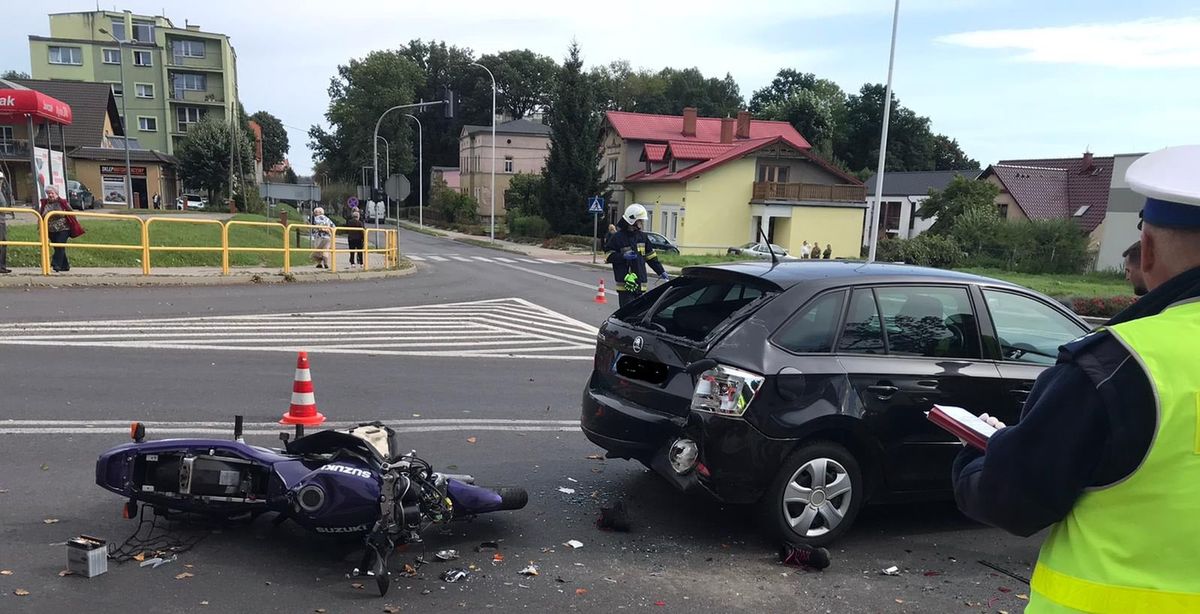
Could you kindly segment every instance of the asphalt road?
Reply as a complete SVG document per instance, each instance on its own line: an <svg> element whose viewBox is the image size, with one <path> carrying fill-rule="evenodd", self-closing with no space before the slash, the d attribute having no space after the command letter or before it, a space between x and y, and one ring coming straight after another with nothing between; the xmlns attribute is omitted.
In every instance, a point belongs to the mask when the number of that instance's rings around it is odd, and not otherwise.
<svg viewBox="0 0 1200 614"><path fill-rule="evenodd" d="M634 462L587 458L598 453L573 425L590 362L580 340L615 306L592 303L600 271L574 265L522 261L519 257L404 231L401 250L422 257L417 274L404 279L339 283L189 288L18 289L0 293L0 571L0 612L123 612L131 607L166 612L378 612L390 604L406 612L459 610L607 612L648 608L655 611L1020 612L1029 588L976 562L983 559L1027 577L1039 540L1014 538L963 520L951 503L867 508L852 533L832 549L833 565L822 573L781 567L748 511L676 493ZM208 530L198 547L157 569L118 564L97 578L63 577L66 538L83 533L121 542L137 524L120 518L121 499L94 486L94 460L101 451L125 441L123 420L145 420L152 438L188 434L226 436L224 422L237 412L256 423L274 422L287 407L298 346L309 346L318 406L333 421L380 419L403 426L402 442L440 467L473 474L484 485L522 485L530 490L530 506L426 532L425 550L458 549L463 557L454 563L429 563L413 578L399 578L382 600L344 575L358 562L356 545L267 522ZM598 531L594 524L599 506L625 499L635 527L629 534ZM438 575L452 565L477 567L467 582L444 583ZM473 546L500 539L501 564ZM272 446L275 436L266 428L248 437L249 442ZM396 554L393 567L422 554L422 545ZM535 578L517 573L532 561L541 569ZM572 538L585 543L577 551L561 545ZM879 574L894 564L900 576ZM540 337L530 329L558 331Z"/></svg>

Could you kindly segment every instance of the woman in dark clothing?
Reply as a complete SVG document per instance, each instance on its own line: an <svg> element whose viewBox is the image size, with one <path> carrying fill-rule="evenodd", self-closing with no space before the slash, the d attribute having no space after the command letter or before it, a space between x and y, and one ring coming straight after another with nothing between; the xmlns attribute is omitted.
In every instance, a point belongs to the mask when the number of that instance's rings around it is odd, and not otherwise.
<svg viewBox="0 0 1200 614"><path fill-rule="evenodd" d="M348 247L350 251L350 266L352 269L356 262L356 257L358 266L363 266L364 257L363 252L365 232L361 232L352 230L347 235ZM350 218L344 224L345 227L363 229L364 225L360 218L359 209L355 208L351 210Z"/></svg>
<svg viewBox="0 0 1200 614"><path fill-rule="evenodd" d="M47 198L41 199L39 213L43 218L52 211L72 211L68 201L59 195L56 186L47 186L45 190ZM66 244L70 236L70 229L69 224L65 216L56 216L49 221L48 232L50 243ZM54 271L59 272L69 271L70 267L65 246L53 247L53 253L51 264Z"/></svg>

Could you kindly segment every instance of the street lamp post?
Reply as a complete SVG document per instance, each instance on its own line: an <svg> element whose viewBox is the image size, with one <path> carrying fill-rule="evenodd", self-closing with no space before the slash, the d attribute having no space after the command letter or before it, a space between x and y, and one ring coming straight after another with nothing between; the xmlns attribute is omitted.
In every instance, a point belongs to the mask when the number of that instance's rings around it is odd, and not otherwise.
<svg viewBox="0 0 1200 614"><path fill-rule="evenodd" d="M491 180L490 187L491 217L490 240L495 241L495 151L496 139L495 135L496 123L496 84L494 76L488 67L476 62L472 62L471 65L482 68L488 73L492 83L492 105L491 128Z"/></svg>
<svg viewBox="0 0 1200 614"><path fill-rule="evenodd" d="M390 144L387 139L381 136L377 136L376 138L383 141L385 145L385 176L390 177ZM391 195L387 195L386 200L387 206L384 211L390 210L390 205Z"/></svg>
<svg viewBox="0 0 1200 614"><path fill-rule="evenodd" d="M421 123L415 115L409 114L405 115L417 122L418 128L418 149L419 155L418 168L419 190L418 206L419 210L419 226L423 227L423 204L424 200L423 191L423 174L424 170L423 163L423 131ZM399 228L399 215L397 218L397 228Z"/></svg>
<svg viewBox="0 0 1200 614"><path fill-rule="evenodd" d="M125 171L125 196L128 209L133 207L132 196L132 185L129 138L130 138L129 117L127 110L127 96L124 90L125 84L123 72L124 61L123 48L127 44L105 29L99 28L100 33L107 35L117 43L120 57L119 70L119 76L122 88L122 120L124 137Z"/></svg>
<svg viewBox="0 0 1200 614"><path fill-rule="evenodd" d="M868 257L868 262L874 262L876 258L882 200L883 183L890 114L893 71L900 0L895 1L887 81L885 92L885 103L882 121L881 141L877 168L875 193L876 197L873 210Z"/></svg>

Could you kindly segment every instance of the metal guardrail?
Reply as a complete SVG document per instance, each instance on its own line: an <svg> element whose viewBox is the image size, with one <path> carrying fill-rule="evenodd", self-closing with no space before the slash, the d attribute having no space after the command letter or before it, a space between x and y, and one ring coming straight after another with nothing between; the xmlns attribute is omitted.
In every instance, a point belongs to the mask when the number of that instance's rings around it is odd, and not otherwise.
<svg viewBox="0 0 1200 614"><path fill-rule="evenodd" d="M285 226L280 223L232 220L226 222L210 219L188 219L175 216L149 217L79 211L53 211L42 216L34 209L19 207L0 207L0 215L13 214L33 216L39 241L2 240L0 246L27 247L40 247L40 263L43 275L50 275L51 249L56 248L141 251L142 275L151 275L152 255L157 252L205 252L221 254L221 273L227 276L230 272L230 253L283 253L283 273L291 273L291 252L313 253L327 250L331 253L331 272L337 272L337 255L354 252L362 252L364 271L369 269L369 254L384 253L386 268L397 266L399 261L398 237L394 229L334 228L304 224L289 224ZM50 242L48 227L54 218L67 216L133 223L139 224L139 242L135 244L98 243L78 241L67 243ZM156 224L181 224L214 225L220 227L220 245L152 245L151 230ZM231 244L230 231L239 227L262 227L281 230L281 245L277 247L247 246ZM331 247L326 250L311 247L292 246L290 236L295 228L321 228L331 232ZM361 250L337 249L336 238L338 232L358 232L363 234L364 246ZM369 245L373 233L381 233L384 238L382 247Z"/></svg>

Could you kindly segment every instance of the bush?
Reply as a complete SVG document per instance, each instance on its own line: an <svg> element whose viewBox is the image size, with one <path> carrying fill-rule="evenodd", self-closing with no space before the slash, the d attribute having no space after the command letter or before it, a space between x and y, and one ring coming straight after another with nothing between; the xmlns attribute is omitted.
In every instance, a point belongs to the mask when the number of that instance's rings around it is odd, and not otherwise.
<svg viewBox="0 0 1200 614"><path fill-rule="evenodd" d="M1069 306L1077 315L1091 317L1112 317L1137 301L1136 297L1126 295L1124 296L1073 298L1069 299Z"/></svg>
<svg viewBox="0 0 1200 614"><path fill-rule="evenodd" d="M516 217L509 221L509 225L511 234L516 236L545 238L551 236L551 230L549 222L543 217L536 215L527 215L529 216Z"/></svg>
<svg viewBox="0 0 1200 614"><path fill-rule="evenodd" d="M430 205L442 219L451 224L476 223L478 216L478 204L474 198L468 194L461 193L453 189L444 188L435 190L432 196Z"/></svg>
<svg viewBox="0 0 1200 614"><path fill-rule="evenodd" d="M963 254L957 242L953 238L926 233L911 239L889 239L879 242L877 250L877 260L896 262L939 268L952 268L960 265L963 260Z"/></svg>
<svg viewBox="0 0 1200 614"><path fill-rule="evenodd" d="M591 250L593 245L593 238L577 235L560 235L541 242L543 248L564 250L572 248L581 248ZM596 239L597 251L603 247L599 244L603 239Z"/></svg>

